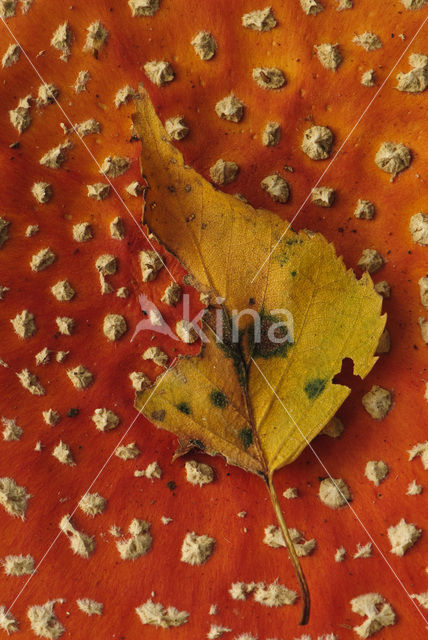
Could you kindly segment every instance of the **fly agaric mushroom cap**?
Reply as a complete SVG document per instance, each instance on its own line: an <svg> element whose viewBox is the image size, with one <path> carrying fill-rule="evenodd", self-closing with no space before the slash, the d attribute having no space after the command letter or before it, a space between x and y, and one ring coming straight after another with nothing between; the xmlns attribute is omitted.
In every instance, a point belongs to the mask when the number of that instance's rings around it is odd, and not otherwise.
<svg viewBox="0 0 428 640"><path fill-rule="evenodd" d="M318 229L337 246L348 265L355 267L364 248L377 249L387 261L374 279L389 281L393 294L384 304L390 316L391 349L365 381L352 380L353 394L339 413L347 429L338 441L322 436L313 446L331 473L349 483L355 508L401 579L415 594L424 591L420 542L402 558L390 554L385 531L403 519L425 529L418 497L404 495L411 480L423 482L421 461L407 462L407 449L426 439L423 429L425 357L417 320L422 313L417 282L426 272L424 247L413 243L408 227L410 216L425 211L420 177L428 153L420 135L425 93L397 90L395 75L410 72L407 55L428 53L422 35L411 41L426 14L422 3L405 1L384 9L361 2L342 13L333 4L310 16L297 3L271 7L278 23L269 32L243 28L241 17L255 8L247 3L218 3L215 11L202 1L189 9L187 2L124 2L107 12L104 2L74 3L73 9L40 0L34 3L0 3L8 25L50 87L47 92L22 52L13 63L4 65L2 121L2 225L0 310L3 335L1 349L2 417L15 419L24 432L19 441L3 442L1 477L11 477L30 494L24 521L2 510L2 555L32 554L37 565L57 533L60 520L76 506L134 418L133 389L127 374L141 370L153 380L160 370L140 356L153 343L173 357L175 348L190 354L192 348L146 332L130 344L128 335L112 342L103 333L104 317L112 313L124 316L132 329L142 317L137 297L142 291L157 303L172 280L165 268L142 288L138 259L140 250L154 250L128 212L140 221L141 198L126 191L129 185L143 182L139 170L139 143L131 134L132 96L143 81L164 120L182 115L191 132L177 144L188 162L206 176L220 157L236 163L240 170L225 191L242 193L254 206L264 206L290 218L298 210L407 45L412 44L320 185L335 188L336 202L326 211L307 201L293 225ZM136 442L143 453L134 460L123 461L114 455L92 489L108 500L104 514L91 518L78 509L71 518L75 529L96 537L96 549L88 560L74 554L62 534L12 609L24 634L32 637L26 608L64 597L66 604L55 603L54 612L70 634L93 633L102 638L114 633L157 638L158 629L142 625L134 610L149 599L190 612L189 622L173 630L175 638L188 638L209 631L209 606L217 602L222 624L235 632L264 636L281 632L289 610L271 610L261 620L259 603L247 601L245 626L235 613L236 605L227 592L234 581L274 583L280 562L280 581L293 588L294 580L281 552L262 544L263 532L272 517L258 481L215 460L216 481L199 489L185 481L184 461L170 465L175 439L139 419L122 444ZM349 551L367 540L348 506L335 513L319 501L317 477L325 474L309 449L290 467L282 470L277 482L284 487L299 487L300 497L286 503L287 521L318 542L314 556L301 559L318 603L311 620L310 635L337 631L343 622L356 626L363 620L348 604L357 596L378 590L397 612L397 623L386 631L391 640L417 634L423 623L395 579L386 580L387 567L377 551L372 558L334 563L334 551L342 545ZM129 538L128 526L136 518L152 521L153 549L135 562L121 561L110 529L115 525ZM215 553L204 567L204 576L179 561L180 546L187 530L216 538ZM412 164L393 180L375 164L375 155L384 141L410 147ZM315 126L329 127L335 137L329 158L315 162L300 150L305 131ZM394 391L394 409L375 426L359 400L375 384ZM389 478L377 489L363 477L367 460L382 458L400 478L393 487ZM281 68L288 82L276 91L266 91L252 80L253 68ZM238 124L217 117L215 104L233 92L245 106L243 118ZM172 64L175 79L161 87L149 82L141 66L154 60ZM288 203L276 203L259 183L278 172L291 185ZM335 72L322 66L313 47L322 43L339 44L343 62ZM27 342L14 333L10 320L25 309L34 314L37 331ZM91 418L96 409L106 407L121 417L121 424L109 433L98 432ZM197 55L191 42L202 29L214 35L217 54L207 61ZM6 608L12 603L25 579L0 574L0 590ZM41 158L69 138L73 145L59 169L40 164ZM162 480L144 483L132 473L157 459L165 473ZM23 388L15 374L26 369L41 382L46 394L38 396ZM76 390L66 372L82 366L94 375L91 386ZM86 618L75 599L88 597L105 604L104 615ZM49 246L57 259L40 273L30 270L32 257ZM268 122L280 122L282 134L278 146L263 146L262 133ZM95 269L97 257L114 254L119 264L117 272L106 276ZM63 465L50 454L61 440L71 448L76 466ZM356 220L353 213L360 198L376 204L374 220ZM367 31L377 34L383 47L367 52L353 38ZM92 120L100 123L99 130L84 136L85 148L70 126ZM77 294L69 301L54 298L50 287L67 280ZM185 271L159 245L154 245L181 286ZM90 223L93 237L81 243L74 239L73 226ZM165 305L161 309L170 327L175 327L181 310ZM110 226L119 215L126 231L123 241L111 236ZM90 154L115 175L130 161L130 168L108 182ZM42 411L57 410L62 419L52 428L43 420ZM59 331L56 318L76 320L70 335ZM60 46L50 45L54 35L65 22L69 28ZM35 356L47 347L53 351L47 365L36 365ZM2 51L7 52L14 38L1 24ZM361 85L361 76L374 68L375 86ZM71 123L53 102L54 90ZM12 125L9 112L18 109L18 127ZM115 295L124 286L131 292L127 299ZM167 526L160 517L173 517Z"/></svg>

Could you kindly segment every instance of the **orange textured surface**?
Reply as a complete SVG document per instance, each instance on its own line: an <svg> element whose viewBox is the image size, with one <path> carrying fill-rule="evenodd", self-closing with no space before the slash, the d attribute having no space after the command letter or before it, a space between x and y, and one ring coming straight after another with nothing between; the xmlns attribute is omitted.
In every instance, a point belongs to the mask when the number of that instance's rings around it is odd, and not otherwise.
<svg viewBox="0 0 428 640"><path fill-rule="evenodd" d="M220 157L237 162L241 174L224 190L241 193L255 206L264 206L291 220L328 164L310 160L299 150L304 130L316 123L332 128L335 154L386 78L385 85L320 183L336 189L336 201L330 210L306 203L292 226L320 230L336 247L348 266L355 268L363 248L376 248L387 261L373 281L388 280L393 294L385 303L392 346L365 381L352 380L353 393L338 414L347 428L339 440L319 436L313 446L333 478L344 478L351 490L353 507L394 571L395 577L376 548L371 558L352 560L356 545L370 540L349 508L332 511L318 499L319 478L327 475L310 449L276 476L279 493L291 486L299 488L299 499L281 501L288 524L317 540L316 551L302 562L312 595L312 615L307 629L298 628L298 606L268 609L253 601L233 601L227 592L234 581L275 581L297 589L286 551L263 545L264 528L275 520L261 480L196 453L195 457L215 467L216 482L201 488L186 483L183 460L170 463L177 442L139 417L123 443L135 441L143 453L134 460L125 462L113 456L92 488L109 500L105 513L92 519L78 510L72 522L96 538L96 551L88 560L73 556L65 536L60 536L22 593L27 577L0 576L0 605L10 606L21 626L16 638L34 638L25 612L28 606L61 597L67 601L54 607L70 638L176 639L189 640L205 637L212 623L232 628L226 639L248 631L261 640L333 633L341 640L356 637L351 628L364 620L351 611L349 600L365 592L380 592L397 612L397 623L377 635L385 639L422 638L426 624L407 595L426 591L426 495L406 496L407 485L414 479L424 486L426 474L419 458L409 463L407 449L426 439L427 352L416 320L423 314L417 282L427 271L427 248L414 244L408 228L410 217L426 207L427 153L426 92L414 95L396 91L396 73L409 71L408 54L428 52L426 26L404 52L427 15L427 9L408 11L399 1L383 6L362 0L351 10L338 12L332 0L318 16L305 16L298 2L272 3L278 26L266 34L241 28L241 15L260 7L246 0L190 3L180 0L162 0L160 10L151 18L133 18L127 2L77 1L71 6L36 0L25 16L20 11L6 22L45 81L59 86L59 102L73 123L95 118L103 125L101 133L83 138L99 164L109 155L128 155L132 168L113 182L130 211L113 194L100 203L88 198L86 185L105 180L75 133L68 136L74 145L61 169L42 168L39 157L66 139L59 125L66 118L55 104L31 109L32 124L20 136L10 123L8 111L29 93L36 97L41 81L23 54L15 65L0 70L1 216L10 221L9 239L0 250L0 285L11 288L0 302L0 356L10 367L0 367L0 416L14 418L25 431L20 442L0 442L0 477L11 476L32 495L24 522L0 510L1 556L31 553L38 564L57 535L59 519L74 508L135 417L128 372L142 369L153 379L161 370L141 361L141 353L151 344L161 345L172 358L181 344L146 333L131 344L128 339L141 314L136 296L141 290L157 302L171 278L164 269L154 283L140 284L136 254L148 245L129 213L140 218L143 199L130 197L123 188L139 176L139 141L131 139L132 102L115 109L114 94L125 85L145 84L162 120L182 114L191 129L188 137L177 144L188 162L207 178L210 166ZM153 548L134 562L121 561L109 529L114 523L125 530L135 516L152 522ZM141 624L134 610L155 592L152 600L190 612L189 623L175 629L161 630ZM373 162L377 150L385 139L403 143L412 150L412 164L392 182ZM215 552L205 565L195 568L180 562L180 546L187 530L216 538ZM421 539L402 559L391 554L386 531L403 517L424 530ZM118 257L119 272L108 278L115 287L128 286L132 295L123 301L112 294L101 296L94 262L99 255L110 252ZM374 383L394 391L394 407L384 420L376 423L362 408L361 397ZM278 66L284 71L288 83L279 91L266 91L255 85L250 74L255 66ZM276 205L260 187L261 178L279 171L291 185L291 197L287 205ZM142 67L148 60L168 59L177 75L173 83L158 89L148 80ZM245 103L245 115L239 125L218 119L213 106L232 91ZM323 69L312 47L322 42L339 43L344 61L336 73ZM120 342L109 343L101 331L105 313L124 313L130 329ZM99 19L110 33L97 58L82 50L88 25ZM200 29L211 31L219 46L211 61L200 61L189 42ZM14 334L9 320L24 308L34 313L38 332L25 342ZM54 30L67 19L74 36L68 63L49 45ZM106 406L121 415L121 426L109 433L97 432L91 418L94 408ZM96 373L95 383L87 391L75 391L64 372L81 362ZM27 366L46 386L47 396L36 397L21 388L15 373ZM367 460L385 460L391 469L386 481L376 488L363 476ZM66 276L78 292L71 303L55 302L48 288ZM35 366L34 356L44 347L71 351L65 363ZM29 270L31 256L48 246L59 256L53 265L38 274ZM265 148L260 135L267 121L281 122L282 137L278 147ZM71 446L77 466L65 467L49 454L61 438ZM48 204L36 204L30 188L38 179L53 183L53 198ZM352 42L354 35L373 30L384 44L380 50L366 51ZM74 601L86 597L104 602L104 616L85 616ZM157 459L164 472L161 481L134 477L132 472ZM90 221L95 237L85 244L72 241L72 224ZM358 198L374 201L377 215L370 221L353 218ZM55 337L58 314L77 317L75 335ZM123 219L128 233L123 241L112 240L107 226L116 215ZM86 91L76 94L73 88L78 72L85 68L92 74ZM44 423L41 411L56 408L63 417L55 428ZM376 73L375 87L360 85L361 74L372 67ZM13 40L4 24L0 24L0 55ZM185 272L170 255L166 264L178 280ZM334 552L342 544L349 553L344 563L334 563ZM181 310L161 308L172 327ZM30 239L24 236L28 224L39 224L40 232ZM71 406L81 410L73 419L64 415ZM219 615L207 615L212 603L218 604ZM41 453L33 450L39 439L45 446ZM174 520L166 526L159 520L164 515Z"/></svg>

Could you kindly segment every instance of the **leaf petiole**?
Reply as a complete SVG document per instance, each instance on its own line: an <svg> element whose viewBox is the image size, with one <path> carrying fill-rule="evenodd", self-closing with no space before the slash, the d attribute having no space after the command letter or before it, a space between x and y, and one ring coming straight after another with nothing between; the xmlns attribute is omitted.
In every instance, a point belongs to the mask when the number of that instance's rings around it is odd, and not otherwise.
<svg viewBox="0 0 428 640"><path fill-rule="evenodd" d="M291 539L288 528L285 522L273 481L273 474L270 473L266 480L268 490L278 523L282 532L290 557L295 573L299 583L302 595L302 602L303 606L301 619L299 623L301 625L305 625L309 622L310 608L310 595L307 583L301 566L295 550L294 545Z"/></svg>

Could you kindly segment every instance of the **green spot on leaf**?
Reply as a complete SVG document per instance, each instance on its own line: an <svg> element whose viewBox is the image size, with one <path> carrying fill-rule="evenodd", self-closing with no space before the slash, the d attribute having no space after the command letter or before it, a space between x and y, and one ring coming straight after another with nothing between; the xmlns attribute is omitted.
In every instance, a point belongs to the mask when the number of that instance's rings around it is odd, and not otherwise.
<svg viewBox="0 0 428 640"><path fill-rule="evenodd" d="M304 388L305 392L309 399L314 399L320 396L323 391L324 391L327 381L319 378L314 378L316 379L309 380L306 384Z"/></svg>
<svg viewBox="0 0 428 640"><path fill-rule="evenodd" d="M251 429L247 428L246 428L239 430L239 437L240 437L244 447L246 450L253 442L253 435Z"/></svg>
<svg viewBox="0 0 428 640"><path fill-rule="evenodd" d="M291 270L291 276L294 277L295 277L297 273L294 269L292 272Z"/></svg>
<svg viewBox="0 0 428 640"><path fill-rule="evenodd" d="M246 382L246 372L241 347L241 342L245 332L241 328L238 332L238 342L234 342L233 337L232 325L229 315L223 310L222 314L223 326L223 334L222 338L217 340L217 345L223 352L226 357L231 358L240 384L242 388L245 388Z"/></svg>
<svg viewBox="0 0 428 640"><path fill-rule="evenodd" d="M289 258L285 250L283 253L282 253L276 258L281 266L281 267L287 262Z"/></svg>
<svg viewBox="0 0 428 640"><path fill-rule="evenodd" d="M285 241L285 244L289 246L291 246L297 244L302 244L302 239L301 239L297 237L293 237L295 238L290 238Z"/></svg>
<svg viewBox="0 0 428 640"><path fill-rule="evenodd" d="M197 439L190 439L190 444L191 444L195 447L199 448L200 450L204 451L206 448L204 444L201 440Z"/></svg>
<svg viewBox="0 0 428 640"><path fill-rule="evenodd" d="M181 402L176 405L176 406L178 410L184 414L189 415L193 412L192 411L190 405L186 402Z"/></svg>
<svg viewBox="0 0 428 640"><path fill-rule="evenodd" d="M218 408L223 409L228 405L228 401L227 397L222 391L218 390L212 390L210 393L210 400L213 405Z"/></svg>

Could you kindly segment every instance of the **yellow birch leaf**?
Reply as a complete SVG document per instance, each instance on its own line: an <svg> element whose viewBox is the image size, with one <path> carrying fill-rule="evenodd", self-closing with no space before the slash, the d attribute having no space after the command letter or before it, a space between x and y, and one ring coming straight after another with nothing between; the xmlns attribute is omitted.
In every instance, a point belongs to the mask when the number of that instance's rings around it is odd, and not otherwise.
<svg viewBox="0 0 428 640"><path fill-rule="evenodd" d="M267 474L293 461L333 416L351 390L331 381L340 372L343 358L353 358L355 375L365 377L376 362L374 354L385 323L381 314L381 297L374 291L370 277L365 273L359 281L336 255L334 248L320 233L286 231L288 224L272 212L254 209L236 198L216 190L192 169L185 166L181 155L171 144L146 94L142 94L134 121L142 143L142 170L149 186L145 195L144 220L167 248L176 254L195 279L198 287L226 300L223 305L211 311L211 329L205 324L203 329L210 342L204 346L200 357L182 358L163 380L161 388L147 403L144 412L149 418L153 412L162 416L162 421L151 418L156 424L178 434L183 449L194 441L202 442L207 453L222 453L228 461L245 469ZM261 318L261 341L244 348L242 330L252 338L255 323L250 310ZM268 331L275 332L274 324L283 321L289 333L281 344L269 341ZM241 340L233 343L230 326L234 310L247 313L240 318ZM223 343L215 339L217 318L224 329ZM141 407L150 393L146 391L138 394L137 407ZM274 251L253 283L253 278L274 246Z"/></svg>
<svg viewBox="0 0 428 640"><path fill-rule="evenodd" d="M179 440L178 455L195 446L212 455L221 454L230 463L259 474L266 479L278 518L287 538L286 528L274 494L272 479L274 471L293 461L334 415L350 392L349 387L332 383L345 358L353 359L355 374L365 378L376 361L374 354L386 319L381 314L381 297L375 292L369 274L358 280L336 255L334 248L321 234L305 231L295 232L275 214L264 210L256 210L238 199L217 190L183 162L181 155L171 144L145 92L136 102L135 126L142 143L142 171L148 185L145 195L144 220L165 246L175 254L194 277L196 287L225 301L211 308L201 328L208 339L199 356L182 358L165 375L155 394L150 389L137 394L135 406L155 424L176 434ZM299 567L293 558L305 594L306 586Z"/></svg>

